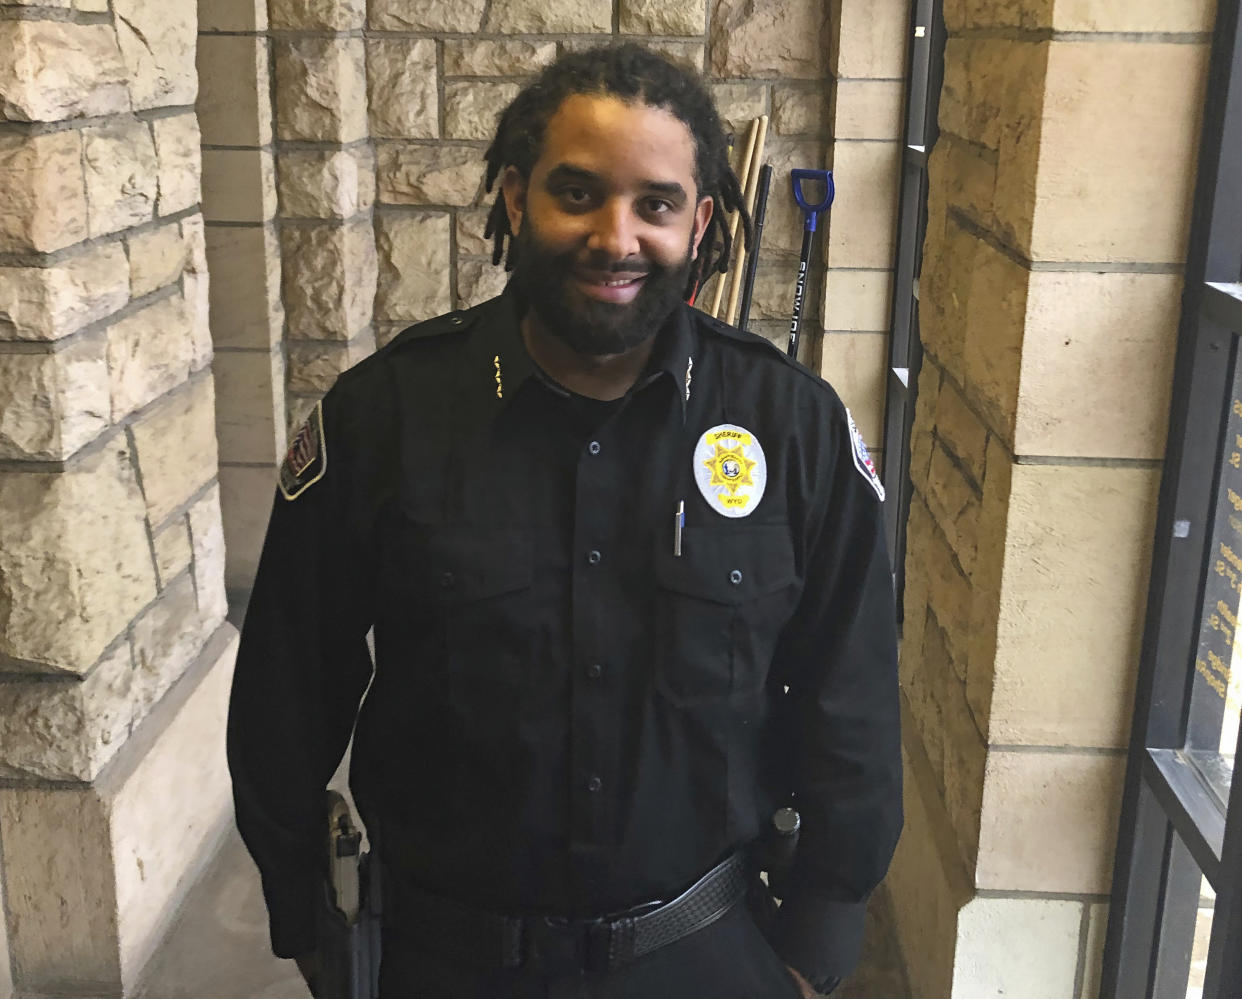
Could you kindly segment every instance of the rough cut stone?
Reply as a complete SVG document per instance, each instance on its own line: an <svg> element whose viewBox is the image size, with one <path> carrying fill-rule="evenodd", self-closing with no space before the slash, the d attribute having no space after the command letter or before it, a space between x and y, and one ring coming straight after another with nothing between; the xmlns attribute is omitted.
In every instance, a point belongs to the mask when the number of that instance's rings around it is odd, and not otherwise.
<svg viewBox="0 0 1242 999"><path fill-rule="evenodd" d="M384 144L378 152L378 198L381 203L467 206L474 204L481 193L484 170L482 150L474 147L446 146L415 146Z"/></svg>
<svg viewBox="0 0 1242 999"><path fill-rule="evenodd" d="M672 61L696 72L702 74L705 66L704 45L701 41L687 42L658 39L644 39L643 44L654 51L662 54Z"/></svg>
<svg viewBox="0 0 1242 999"><path fill-rule="evenodd" d="M486 5L485 0L371 0L369 19L370 27L377 30L450 32L473 33L480 29L484 9Z"/></svg>
<svg viewBox="0 0 1242 999"><path fill-rule="evenodd" d="M340 225L301 225L284 227L280 233L282 255L287 264L283 269L283 285L289 336L295 339L325 339L348 340L369 323L376 286L376 259L374 235L370 222L364 219Z"/></svg>
<svg viewBox="0 0 1242 999"><path fill-rule="evenodd" d="M140 720L195 659L212 628L203 622L198 612L192 580L188 574L179 578L161 594L157 602L135 621L132 629L135 681L132 700L135 718ZM184 532L184 521L179 521L180 528Z"/></svg>
<svg viewBox="0 0 1242 999"><path fill-rule="evenodd" d="M485 256L490 260L493 250L493 240L483 237L490 208L481 209L464 210L456 212L456 230L457 252L459 256Z"/></svg>
<svg viewBox="0 0 1242 999"><path fill-rule="evenodd" d="M113 30L107 25L79 25L68 22L9 20L0 22L0 117L17 121L54 121L83 116L101 116L130 110L125 69Z"/></svg>
<svg viewBox="0 0 1242 999"><path fill-rule="evenodd" d="M378 138L438 138L438 92L436 66L436 43L433 39L399 40L370 40L366 45L367 81L371 133Z"/></svg>
<svg viewBox="0 0 1242 999"><path fill-rule="evenodd" d="M95 336L49 354L0 353L0 457L16 459L64 460L97 436L108 424L108 383L103 338Z"/></svg>
<svg viewBox="0 0 1242 999"><path fill-rule="evenodd" d="M214 485L189 508L189 522L193 553L193 571L200 618L211 624L223 621L228 611L225 583L225 539L222 523L219 485Z"/></svg>
<svg viewBox="0 0 1242 999"><path fill-rule="evenodd" d="M484 29L498 34L519 33L557 33L566 32L589 33L610 33L612 25L612 0L493 0Z"/></svg>
<svg viewBox="0 0 1242 999"><path fill-rule="evenodd" d="M187 217L182 222L182 231L186 254L185 270L182 279L183 290L191 333L192 352L191 371L198 371L211 362L214 346L209 319L210 285L205 247L205 226L202 214Z"/></svg>
<svg viewBox="0 0 1242 999"><path fill-rule="evenodd" d="M444 42L444 70L446 76L513 76L532 75L556 59L556 43L551 41L544 42L509 40L473 40L449 39Z"/></svg>
<svg viewBox="0 0 1242 999"><path fill-rule="evenodd" d="M620 0L619 26L622 33L633 34L682 36L701 35L705 32L705 0Z"/></svg>
<svg viewBox="0 0 1242 999"><path fill-rule="evenodd" d="M337 31L348 31L362 28L365 20L365 0L272 0L270 7L271 28Z"/></svg>
<svg viewBox="0 0 1242 999"><path fill-rule="evenodd" d="M158 162L159 197L157 214L164 215L185 210L199 203L201 196L201 138L195 114L159 119L152 123Z"/></svg>
<svg viewBox="0 0 1242 999"><path fill-rule="evenodd" d="M87 237L87 217L81 136L76 130L35 136L0 135L0 189L6 193L0 199L0 251L24 251L51 252L73 244Z"/></svg>
<svg viewBox="0 0 1242 999"><path fill-rule="evenodd" d="M267 349L280 341L284 322L284 311L281 296L281 257L273 227L213 227L206 230L207 257L211 276L209 296L211 325L218 347L259 347Z"/></svg>
<svg viewBox="0 0 1242 999"><path fill-rule="evenodd" d="M423 320L448 312L452 307L449 278L449 236L450 220L447 215L380 214L376 221L377 247L382 275L376 302L376 317L385 320Z"/></svg>
<svg viewBox="0 0 1242 999"><path fill-rule="evenodd" d="M714 0L710 38L710 61L714 74L725 77L783 77L797 79L817 79L826 76L824 60L828 6L818 0L773 0L760 4L744 0Z"/></svg>
<svg viewBox="0 0 1242 999"><path fill-rule="evenodd" d="M133 423L132 430L151 525L160 525L166 517L215 477L218 463L216 442L213 386L210 378L198 377L183 390L172 395L160 405Z"/></svg>
<svg viewBox="0 0 1242 999"><path fill-rule="evenodd" d="M184 301L179 295L158 301L109 327L107 351L112 420L118 421L182 383L189 374L192 356L192 343Z"/></svg>
<svg viewBox="0 0 1242 999"><path fill-rule="evenodd" d="M0 268L0 339L35 340L56 340L113 313L128 301L130 278L125 252L119 243L89 245L83 252L45 268Z"/></svg>
<svg viewBox="0 0 1242 999"><path fill-rule="evenodd" d="M278 41L275 46L276 84L276 131L280 139L351 142L367 135L366 78L364 48L361 39L329 39L311 37Z"/></svg>
<svg viewBox="0 0 1242 999"><path fill-rule="evenodd" d="M281 153L279 177L279 195L281 214L288 218L351 218L366 209L360 197L362 172L356 150L319 150L289 149Z"/></svg>
<svg viewBox="0 0 1242 999"><path fill-rule="evenodd" d="M500 266L493 266L490 261L464 260L459 262L457 269L457 307L463 309L473 307L498 295L504 290L510 275Z"/></svg>
<svg viewBox="0 0 1242 999"><path fill-rule="evenodd" d="M155 595L155 579L145 527L143 502L124 441L120 439L63 473L0 472L0 508L7 513L0 521L0 599L7 611L0 623L0 655L46 665L49 670L85 672Z"/></svg>
<svg viewBox="0 0 1242 999"><path fill-rule="evenodd" d="M446 138L488 140L495 134L498 116L519 93L519 84L510 83L457 82L445 84L445 116Z"/></svg>
<svg viewBox="0 0 1242 999"><path fill-rule="evenodd" d="M179 224L172 224L130 236L127 240L130 267L131 293L134 298L138 298L175 282L180 279L186 264L186 251Z"/></svg>
<svg viewBox="0 0 1242 999"><path fill-rule="evenodd" d="M144 121L128 120L84 129L82 135L89 228L89 236L96 237L137 225L153 218L157 194L157 157L150 129Z"/></svg>
<svg viewBox="0 0 1242 999"><path fill-rule="evenodd" d="M187 521L183 518L177 518L155 536L153 540L157 570L161 588L165 588L179 575L190 566L192 555L189 531Z"/></svg>
<svg viewBox="0 0 1242 999"><path fill-rule="evenodd" d="M785 135L816 134L826 131L828 124L825 99L822 93L803 90L785 90L778 87L774 95L772 125L777 133Z"/></svg>
<svg viewBox="0 0 1242 999"><path fill-rule="evenodd" d="M375 339L373 331L368 328L346 344L336 341L309 341L293 342L288 345L288 388L291 393L322 395L330 389L340 374L375 351Z"/></svg>
<svg viewBox="0 0 1242 999"><path fill-rule="evenodd" d="M272 141L272 113L267 39L245 35L239 36L203 34L199 39L196 62L201 86L196 108L204 142L218 145L265 146Z"/></svg>
<svg viewBox="0 0 1242 999"><path fill-rule="evenodd" d="M754 119L768 113L768 86L763 84L743 83L727 83L711 85L711 93L719 115L727 132L732 132L734 139L733 163L737 163L745 149L747 133Z"/></svg>
<svg viewBox="0 0 1242 999"><path fill-rule="evenodd" d="M194 104L197 93L197 79L194 60L197 29L197 10L194 4L164 0L113 0L112 8L115 15L117 35L128 72L132 102L136 110L165 106L188 106Z"/></svg>

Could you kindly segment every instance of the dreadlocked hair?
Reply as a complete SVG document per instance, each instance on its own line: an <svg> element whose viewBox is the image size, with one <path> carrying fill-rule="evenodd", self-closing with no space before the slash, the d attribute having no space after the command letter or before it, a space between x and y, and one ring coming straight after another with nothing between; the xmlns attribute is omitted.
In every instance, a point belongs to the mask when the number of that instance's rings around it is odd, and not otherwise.
<svg viewBox="0 0 1242 999"><path fill-rule="evenodd" d="M748 248L752 241L752 226L739 181L729 162L729 145L714 104L699 76L638 45L627 42L566 55L548 67L510 103L499 118L495 135L486 153L486 189L489 193L504 167L513 166L527 180L539 155L547 124L566 99L572 95L605 96L664 109L686 124L695 144L695 179L700 195L713 198L714 209L689 278L688 292L703 285L714 272L726 272L732 246L726 212L737 212ZM506 270L513 269L516 249L503 192L499 189L485 226L485 238L493 239L493 264L504 261Z"/></svg>

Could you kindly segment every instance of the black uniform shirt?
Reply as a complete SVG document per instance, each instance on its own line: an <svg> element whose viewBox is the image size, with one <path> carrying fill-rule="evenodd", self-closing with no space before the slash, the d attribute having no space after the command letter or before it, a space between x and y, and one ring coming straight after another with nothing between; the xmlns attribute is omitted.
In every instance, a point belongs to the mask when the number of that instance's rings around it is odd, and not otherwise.
<svg viewBox="0 0 1242 999"><path fill-rule="evenodd" d="M812 980L848 973L856 957L865 900L887 868L901 824L894 609L879 499L836 393L762 340L680 307L659 335L646 371L626 397L610 405L570 395L535 368L521 341L513 298L509 295L413 329L341 377L295 442L285 465L246 619L230 709L229 746L239 827L261 870L276 954L290 956L313 947L312 896L321 865L323 790L357 721L350 783L364 821L392 870L426 889L497 911L586 917L676 895L734 848L754 838L775 808L793 801L804 820L791 894L782 908L780 953ZM374 626L375 680L357 712L373 669L364 638ZM678 504L685 504L680 554L674 553Z"/></svg>

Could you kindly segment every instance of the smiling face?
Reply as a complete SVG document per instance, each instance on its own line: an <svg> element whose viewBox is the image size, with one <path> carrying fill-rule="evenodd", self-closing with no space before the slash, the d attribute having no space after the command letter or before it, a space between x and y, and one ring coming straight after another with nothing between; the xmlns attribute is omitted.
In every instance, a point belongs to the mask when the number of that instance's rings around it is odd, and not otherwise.
<svg viewBox="0 0 1242 999"><path fill-rule="evenodd" d="M543 328L581 354L600 356L623 353L654 335L685 294L690 268L712 212L712 199L699 197L695 176L695 146L687 126L666 110L603 96L573 95L566 100L548 122L540 155L527 180L512 166L505 171L502 184L511 226L518 237L514 277Z"/></svg>

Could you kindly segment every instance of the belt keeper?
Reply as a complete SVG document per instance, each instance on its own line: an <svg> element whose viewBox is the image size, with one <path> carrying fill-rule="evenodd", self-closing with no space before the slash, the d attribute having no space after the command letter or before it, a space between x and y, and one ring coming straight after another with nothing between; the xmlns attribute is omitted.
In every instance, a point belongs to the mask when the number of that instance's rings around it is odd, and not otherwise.
<svg viewBox="0 0 1242 999"><path fill-rule="evenodd" d="M635 919L631 917L625 917L612 923L608 941L607 968L611 969L630 962L634 959L635 931Z"/></svg>

